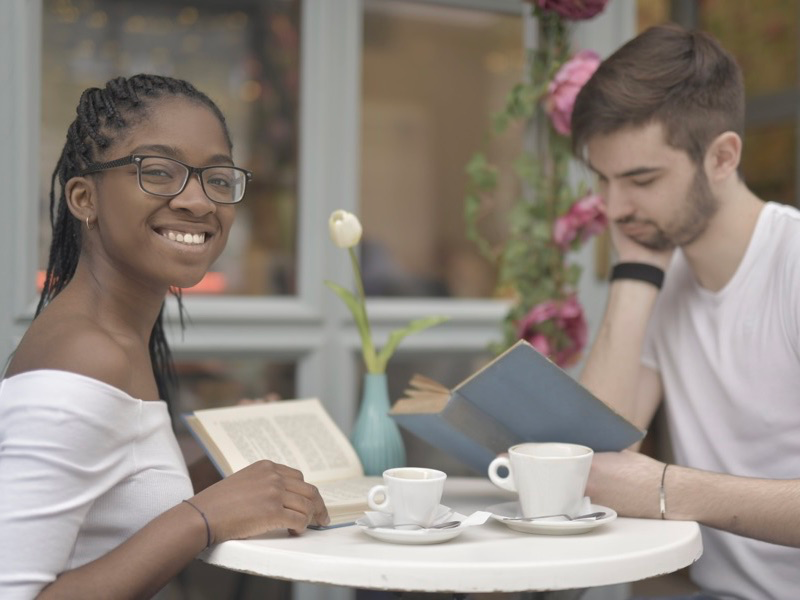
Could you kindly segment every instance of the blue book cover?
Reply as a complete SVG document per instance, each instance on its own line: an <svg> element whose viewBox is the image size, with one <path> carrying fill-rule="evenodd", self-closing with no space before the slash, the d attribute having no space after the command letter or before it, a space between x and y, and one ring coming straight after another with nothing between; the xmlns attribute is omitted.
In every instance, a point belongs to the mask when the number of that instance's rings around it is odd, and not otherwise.
<svg viewBox="0 0 800 600"><path fill-rule="evenodd" d="M441 450L460 460L481 474L485 474L491 460L512 445L525 442L558 442L583 444L599 452L621 450L641 440L645 433L613 410L525 341L520 341L450 391L426 378L413 378L406 398L398 400L390 413L399 425Z"/></svg>

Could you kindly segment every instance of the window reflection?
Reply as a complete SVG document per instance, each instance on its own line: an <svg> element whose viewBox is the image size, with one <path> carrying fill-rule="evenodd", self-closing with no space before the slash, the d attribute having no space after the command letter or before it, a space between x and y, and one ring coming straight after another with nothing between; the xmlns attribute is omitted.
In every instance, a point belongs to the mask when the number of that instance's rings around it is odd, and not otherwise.
<svg viewBox="0 0 800 600"><path fill-rule="evenodd" d="M51 173L64 142L64 136L83 88L100 85L114 76L148 72L187 79L217 102L226 116L234 143L235 163L254 172L254 179L238 212L228 246L206 279L187 293L213 293L259 295L295 294L299 65L300 0L265 0L258 2L239 0L45 0L43 4L42 102L41 162L40 269L45 269L50 234L47 200Z"/></svg>
<svg viewBox="0 0 800 600"><path fill-rule="evenodd" d="M465 168L472 154L483 147L491 113L500 109L511 86L522 78L523 66L523 20L517 16L410 2L366 1L362 69L361 162L361 219L364 225L363 263L366 292L376 296L433 296L484 297L493 295L496 276L493 266L479 254L474 244L466 239L463 212L466 179ZM519 151L521 130L504 135L492 149L491 158L499 165L507 165ZM484 224L486 236L499 241L508 225L492 215ZM516 192L513 180L500 182L500 202L510 202Z"/></svg>

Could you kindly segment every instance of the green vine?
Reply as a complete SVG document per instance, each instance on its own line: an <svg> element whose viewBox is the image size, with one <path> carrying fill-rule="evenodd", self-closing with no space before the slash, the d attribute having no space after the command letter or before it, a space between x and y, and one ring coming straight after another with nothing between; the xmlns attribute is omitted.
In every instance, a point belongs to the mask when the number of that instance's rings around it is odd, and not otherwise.
<svg viewBox="0 0 800 600"><path fill-rule="evenodd" d="M502 323L503 341L492 349L498 353L520 338L519 324L534 307L548 301L562 302L575 295L581 272L581 266L567 261L565 248L554 240L554 224L559 217L568 213L577 201L587 195L589 189L582 183L574 190L569 181L569 167L573 159L569 137L556 131L547 116L545 105L549 84L571 55L567 22L554 12L538 11L538 44L527 55L527 81L515 85L509 93L502 109L490 117L491 126L486 139L486 147L495 138L506 133L512 124L520 122L526 129L526 146L513 163L513 173L521 184L522 192L506 215L509 236L501 246L493 245L481 232L481 223L497 203L495 197L500 171L489 159L485 150L476 151L466 167L468 179L464 210L468 238L476 243L482 254L498 265L498 293L512 296L514 303ZM554 355L568 346L572 341L555 320L537 324L537 332L547 337Z"/></svg>

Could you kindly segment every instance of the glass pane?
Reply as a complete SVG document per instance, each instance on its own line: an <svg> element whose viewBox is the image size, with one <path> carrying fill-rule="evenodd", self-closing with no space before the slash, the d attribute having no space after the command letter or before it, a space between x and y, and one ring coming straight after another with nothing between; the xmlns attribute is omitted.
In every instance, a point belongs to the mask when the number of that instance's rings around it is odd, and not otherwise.
<svg viewBox="0 0 800 600"><path fill-rule="evenodd" d="M794 0L741 0L737 2L725 2L721 0L706 0L699 3L699 27L715 36L722 44L734 54L745 74L745 83L748 96L765 94L793 87L798 83L798 24L800 20L800 4Z"/></svg>
<svg viewBox="0 0 800 600"><path fill-rule="evenodd" d="M386 2L381 0L365 2L362 89L360 214L364 225L363 264L366 293L381 296L435 296L484 297L493 295L496 276L494 268L466 237L463 213L466 177L465 168L472 154L483 148L492 113L500 109L511 87L521 79L523 70L523 23L519 16L407 2ZM510 165L510 158L519 153L522 132L518 129L499 138L489 156L499 165ZM501 183L501 202L509 203L516 190L514 182ZM484 223L487 235L501 236L506 226L499 218L496 223Z"/></svg>
<svg viewBox="0 0 800 600"><path fill-rule="evenodd" d="M797 129L795 121L787 121L759 127L748 127L743 146L742 172L746 182L752 191L761 198L768 201L777 201L789 204L795 204L797 180Z"/></svg>
<svg viewBox="0 0 800 600"><path fill-rule="evenodd" d="M184 78L216 100L225 115L234 141L234 162L255 173L243 203L237 209L237 217L227 248L203 282L186 292L213 294L284 295L296 293L296 216L299 68L299 0L211 0L200 3L177 0L43 0L41 176L40 269L45 269L50 235L47 194L50 186L50 175L63 146L68 125L73 120L80 93L89 86L99 86L112 77L147 72Z"/></svg>
<svg viewBox="0 0 800 600"><path fill-rule="evenodd" d="M637 32L641 32L650 27L659 24L665 23L670 21L670 8L671 0L637 0L636 4Z"/></svg>

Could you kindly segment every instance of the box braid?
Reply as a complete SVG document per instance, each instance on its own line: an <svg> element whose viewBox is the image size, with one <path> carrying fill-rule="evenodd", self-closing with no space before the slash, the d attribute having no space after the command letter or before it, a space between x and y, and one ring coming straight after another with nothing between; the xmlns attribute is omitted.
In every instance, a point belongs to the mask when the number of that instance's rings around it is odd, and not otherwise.
<svg viewBox="0 0 800 600"><path fill-rule="evenodd" d="M100 155L109 150L120 135L136 125L145 116L152 102L165 97L177 96L189 99L205 105L216 115L223 127L229 146L232 145L224 116L212 100L186 81L158 75L139 74L129 77L118 77L107 82L104 88L88 88L82 93L76 110L77 116L68 128L66 142L52 174L49 198L50 221L53 232L43 290L36 311L36 316L67 285L75 273L81 248L81 222L72 215L67 205L65 191L66 182L88 165L99 161ZM163 305L152 330L148 346L160 398L170 401L170 387L177 383L170 350L163 331ZM172 289L178 300L182 329L184 324L180 290ZM56 180L61 189L56 199Z"/></svg>

